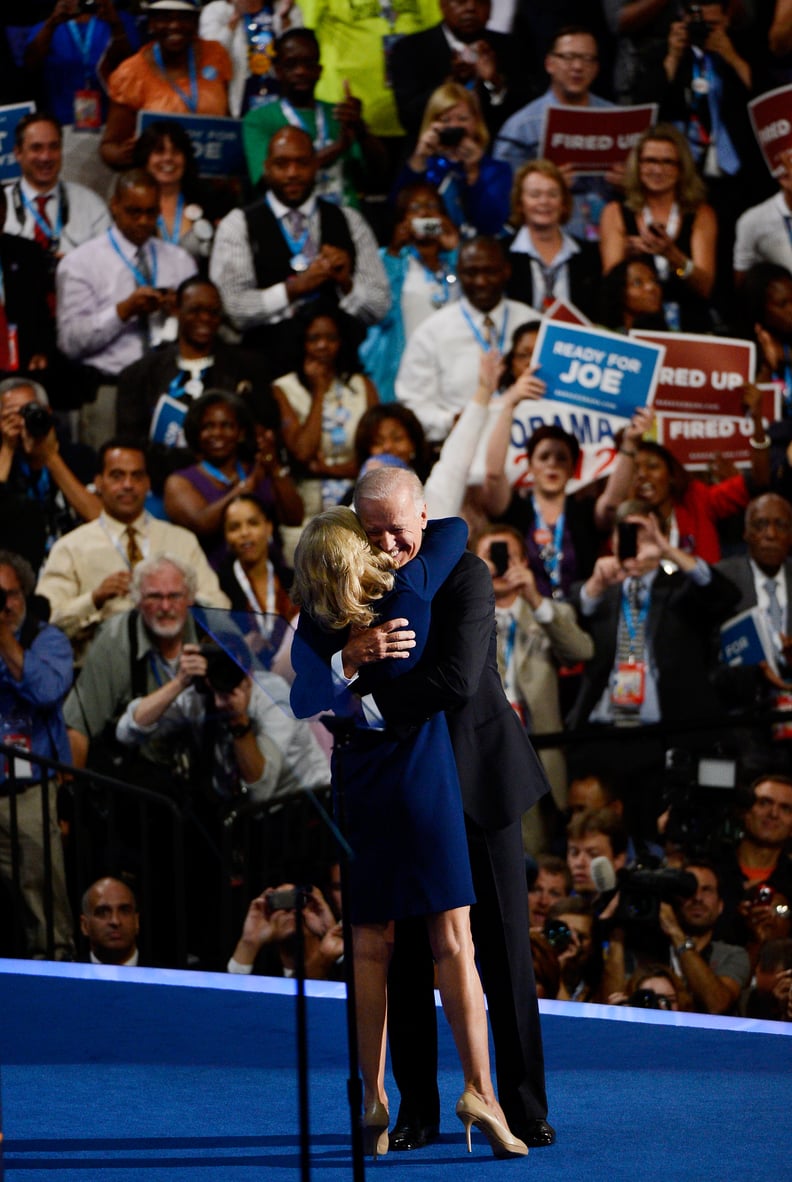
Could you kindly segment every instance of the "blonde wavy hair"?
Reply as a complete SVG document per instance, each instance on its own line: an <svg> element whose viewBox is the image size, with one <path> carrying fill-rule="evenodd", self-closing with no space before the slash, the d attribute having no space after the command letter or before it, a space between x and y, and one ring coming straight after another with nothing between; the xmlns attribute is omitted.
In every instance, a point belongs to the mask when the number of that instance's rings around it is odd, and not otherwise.
<svg viewBox="0 0 792 1182"><path fill-rule="evenodd" d="M302 532L295 554L295 577L291 592L294 602L307 611L318 624L328 630L337 630L350 626L369 627L377 616L370 605L393 588L396 564L389 554L372 547L356 514L345 506L335 506L314 517Z"/></svg>
<svg viewBox="0 0 792 1182"><path fill-rule="evenodd" d="M644 208L645 196L640 180L639 158L647 142L663 142L672 144L677 152L679 167L675 196L682 213L693 213L705 202L707 193L705 184L697 172L691 151L687 141L680 131L671 124L658 124L642 134L627 158L624 177L625 203L631 211L638 213Z"/></svg>
<svg viewBox="0 0 792 1182"><path fill-rule="evenodd" d="M476 123L475 134L476 141L484 150L489 145L490 137L477 95L457 82L447 82L434 90L427 101L418 135L418 140L427 131L430 125L455 106L465 104Z"/></svg>

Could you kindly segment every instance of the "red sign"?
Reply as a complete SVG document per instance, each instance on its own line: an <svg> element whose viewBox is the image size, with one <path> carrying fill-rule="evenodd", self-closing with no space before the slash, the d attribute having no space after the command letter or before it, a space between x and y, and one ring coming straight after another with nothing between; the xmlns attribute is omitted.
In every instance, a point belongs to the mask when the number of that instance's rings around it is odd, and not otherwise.
<svg viewBox="0 0 792 1182"><path fill-rule="evenodd" d="M634 329L630 335L665 347L665 356L661 368L653 405L656 412L665 411L677 414L724 414L740 418L743 413L743 401L740 387L755 377L755 345L750 341L691 334L653 332Z"/></svg>
<svg viewBox="0 0 792 1182"><path fill-rule="evenodd" d="M782 155L792 148L792 84L767 92L750 101L748 107L755 136L772 176L779 176L784 170Z"/></svg>
<svg viewBox="0 0 792 1182"><path fill-rule="evenodd" d="M752 420L744 415L703 414L698 416L662 412L656 416L657 441L668 447L685 468L692 470L707 469L716 456L745 467L751 466L751 450L750 441L754 429ZM761 409L765 426L781 417L782 388L780 382L760 385L763 395Z"/></svg>
<svg viewBox="0 0 792 1182"><path fill-rule="evenodd" d="M566 301L558 297L548 308L544 314L547 319L573 324L584 325L590 325L591 321L573 304Z"/></svg>
<svg viewBox="0 0 792 1182"><path fill-rule="evenodd" d="M656 122L657 107L654 103L631 107L586 108L563 106L549 106L545 112L541 145L541 155L558 165L571 165L576 173L601 174L624 162L641 135Z"/></svg>

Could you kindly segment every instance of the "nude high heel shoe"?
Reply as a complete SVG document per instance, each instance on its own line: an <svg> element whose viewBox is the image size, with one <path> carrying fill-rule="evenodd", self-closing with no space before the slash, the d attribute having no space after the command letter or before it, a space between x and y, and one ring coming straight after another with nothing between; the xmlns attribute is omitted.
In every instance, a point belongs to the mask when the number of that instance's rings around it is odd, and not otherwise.
<svg viewBox="0 0 792 1182"><path fill-rule="evenodd" d="M456 1106L456 1113L465 1127L468 1152L472 1152L470 1128L472 1124L486 1136L495 1157L502 1158L528 1155L528 1148L524 1142L513 1135L505 1124L492 1114L481 1100L471 1092L464 1092Z"/></svg>
<svg viewBox="0 0 792 1182"><path fill-rule="evenodd" d="M374 1160L379 1156L383 1156L387 1153L389 1145L388 1131L389 1119L389 1112L380 1101L374 1101L372 1105L366 1110L363 1117L364 1153L373 1156Z"/></svg>

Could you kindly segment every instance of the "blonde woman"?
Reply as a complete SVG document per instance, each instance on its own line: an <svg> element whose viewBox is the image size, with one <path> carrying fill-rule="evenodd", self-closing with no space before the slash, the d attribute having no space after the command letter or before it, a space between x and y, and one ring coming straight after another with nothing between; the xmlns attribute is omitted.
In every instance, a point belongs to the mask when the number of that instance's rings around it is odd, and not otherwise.
<svg viewBox="0 0 792 1182"><path fill-rule="evenodd" d="M415 147L397 180L396 190L423 180L435 186L442 197L451 220L466 236L499 234L508 215L511 170L508 164L493 159L487 152L489 137L476 94L456 82L447 82L432 93L428 101Z"/></svg>
<svg viewBox="0 0 792 1182"><path fill-rule="evenodd" d="M562 173L553 162L541 159L525 163L515 174L512 190L510 224L517 231L510 247L509 260L512 272L507 288L507 295L537 309L547 308L558 298L570 301L591 318L595 315L601 275L599 254L595 243L577 241L563 229L571 216L573 205L572 194Z"/></svg>
<svg viewBox="0 0 792 1182"><path fill-rule="evenodd" d="M660 124L643 134L628 158L625 175L625 196L623 202L611 202L604 208L600 225L600 250L605 275L624 259L638 255L651 256L663 291L664 312L670 325L684 331L705 331L710 328L709 301L715 283L717 224L715 212L705 201L705 186L696 172L688 142L672 125Z"/></svg>
<svg viewBox="0 0 792 1182"><path fill-rule="evenodd" d="M401 738L363 727L354 730L349 744L336 750L333 776L342 783L346 803L347 835L355 855L349 867L349 914L352 922L359 1050L364 1089L364 1125L368 1150L376 1156L387 1151L389 1115L384 1083L387 979L395 919L425 915L441 995L463 1068L465 1087L456 1109L469 1137L472 1123L487 1136L496 1156L522 1156L528 1148L510 1133L490 1079L486 1012L470 934L469 906L474 901L458 778L444 714L437 714L410 736ZM415 556L400 568L389 554L373 548L353 511L335 507L310 521L296 550L293 594L302 609L292 654L296 675L290 700L298 717L329 708L344 713L344 698L334 691L333 680L344 667L333 664L353 630L365 630L379 619L396 621L397 631L388 633L382 659L368 669L367 690L411 668L423 653L427 640L432 597L461 557L468 531L458 518L435 522L427 527L421 485L416 477L409 491L426 532Z"/></svg>

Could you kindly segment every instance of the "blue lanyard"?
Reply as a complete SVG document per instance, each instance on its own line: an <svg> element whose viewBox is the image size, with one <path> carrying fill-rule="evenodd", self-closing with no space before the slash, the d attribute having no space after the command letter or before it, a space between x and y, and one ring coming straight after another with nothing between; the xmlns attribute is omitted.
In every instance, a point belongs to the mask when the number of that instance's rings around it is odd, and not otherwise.
<svg viewBox="0 0 792 1182"><path fill-rule="evenodd" d="M310 235L310 219L306 219L307 222L305 231L299 239L295 238L290 232L286 224L285 217L278 218L278 225L283 236L289 248L292 258L295 258L301 254L309 239Z"/></svg>
<svg viewBox="0 0 792 1182"><path fill-rule="evenodd" d="M452 269L448 270L443 266L436 272L426 265L415 245L409 245L406 252L420 265L423 270L427 283L439 285L441 292L431 298L434 306L444 306L449 301L449 284L457 280ZM441 263L443 251L440 255Z"/></svg>
<svg viewBox="0 0 792 1182"><path fill-rule="evenodd" d="M87 77L92 73L90 65L90 53L97 20L92 16L85 26L85 33L83 37L79 23L73 20L67 22L67 27L80 56Z"/></svg>
<svg viewBox="0 0 792 1182"><path fill-rule="evenodd" d="M169 243L178 245L181 237L181 232L184 204L184 195L180 192L178 195L173 234L169 233L163 216L160 214L157 219L157 226L160 238Z"/></svg>
<svg viewBox="0 0 792 1182"><path fill-rule="evenodd" d="M630 642L629 651L631 656L634 652L638 629L638 625L645 626L649 611L649 595L646 588L644 588L645 600L639 611L636 621L629 599L626 583L622 587L621 606L623 619L628 632Z"/></svg>
<svg viewBox="0 0 792 1182"><path fill-rule="evenodd" d="M197 379L192 378L190 371L183 369L179 369L177 373L171 381L168 390L168 395L175 399L179 399L185 394L187 385L192 381ZM201 369L200 374L197 380L201 382L211 367L210 365L206 365Z"/></svg>
<svg viewBox="0 0 792 1182"><path fill-rule="evenodd" d="M29 463L25 459L20 466L21 471L29 483L26 493L26 497L45 503L49 498L51 486L49 470L45 467L34 473Z"/></svg>
<svg viewBox="0 0 792 1182"><path fill-rule="evenodd" d="M19 186L19 195L25 208L29 213L40 230L51 243L59 242L62 230L62 207L60 198L56 193L57 211L56 223L54 227L47 222L36 207Z"/></svg>
<svg viewBox="0 0 792 1182"><path fill-rule="evenodd" d="M112 229L108 229L107 233L110 242L115 252L131 272L135 278L137 286L157 286L157 255L153 245L150 245L151 265L151 280L147 278L131 260L127 258L114 236Z"/></svg>
<svg viewBox="0 0 792 1182"><path fill-rule="evenodd" d="M172 90L179 95L187 108L192 114L198 114L198 103L199 99L196 60L194 46L190 46L188 52L188 59L190 94L186 94L177 83L168 78L160 45L155 41L152 52L157 67Z"/></svg>
<svg viewBox="0 0 792 1182"><path fill-rule="evenodd" d="M461 311L473 334L481 349L485 352L489 352L492 347L485 339L470 315L464 305L460 305ZM502 326L497 347L498 352L502 355L505 341L509 314L509 309L505 307Z"/></svg>
<svg viewBox="0 0 792 1182"><path fill-rule="evenodd" d="M200 465L206 472L220 483L229 487L234 483L232 479L227 476L216 467L209 462L204 460ZM238 480L241 481L245 479L246 473L241 461L238 460L236 464L236 472Z"/></svg>
<svg viewBox="0 0 792 1182"><path fill-rule="evenodd" d="M327 134L325 112L323 108L318 102L315 107L316 136L313 140L314 147L321 150L329 141ZM281 98L280 105L284 116L291 126L300 128L310 135L310 131L300 114L287 99Z"/></svg>
<svg viewBox="0 0 792 1182"><path fill-rule="evenodd" d="M561 586L561 562L563 555L562 547L565 524L565 513L563 509L554 526L552 543L543 543L539 548L539 555L551 584L554 589ZM545 523L535 498L532 493L532 505L534 513L535 531L541 530L549 534L551 529Z"/></svg>

